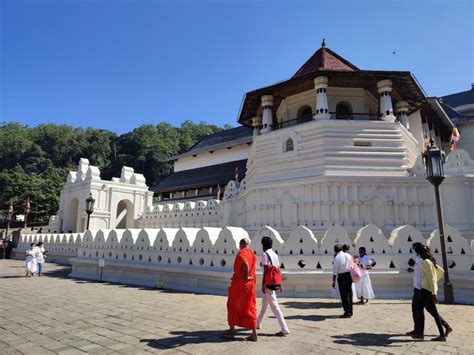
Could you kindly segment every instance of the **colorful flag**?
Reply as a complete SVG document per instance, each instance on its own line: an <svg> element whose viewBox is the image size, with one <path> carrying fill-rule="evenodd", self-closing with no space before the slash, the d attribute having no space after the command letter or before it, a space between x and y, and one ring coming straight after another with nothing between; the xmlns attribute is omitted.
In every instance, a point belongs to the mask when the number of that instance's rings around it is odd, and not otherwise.
<svg viewBox="0 0 474 355"><path fill-rule="evenodd" d="M451 137L451 139L449 149L451 150L455 150L458 142L460 138L460 134L457 128L455 127L454 126L453 131Z"/></svg>
<svg viewBox="0 0 474 355"><path fill-rule="evenodd" d="M424 133L424 145L425 149L429 147L430 144L429 139L428 129L425 126Z"/></svg>
<svg viewBox="0 0 474 355"><path fill-rule="evenodd" d="M235 169L235 181L238 182L239 182L239 171L237 166Z"/></svg>
<svg viewBox="0 0 474 355"><path fill-rule="evenodd" d="M220 186L220 184L218 184L217 190L217 194L216 199L219 200L220 200L221 191Z"/></svg>

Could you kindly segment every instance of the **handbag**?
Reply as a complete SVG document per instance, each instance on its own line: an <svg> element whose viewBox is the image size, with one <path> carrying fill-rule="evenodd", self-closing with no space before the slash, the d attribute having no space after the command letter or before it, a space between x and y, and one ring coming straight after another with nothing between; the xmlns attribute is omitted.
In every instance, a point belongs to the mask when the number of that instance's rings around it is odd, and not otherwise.
<svg viewBox="0 0 474 355"><path fill-rule="evenodd" d="M282 274L280 268L277 266L273 265L272 260L270 256L266 251L265 253L266 255L270 264L268 265L264 265L264 282L265 287L271 290L278 290L281 288L283 279L282 278Z"/></svg>
<svg viewBox="0 0 474 355"><path fill-rule="evenodd" d="M353 283L357 283L361 279L362 275L362 271L354 261L352 257L351 257L349 266L349 270L351 277Z"/></svg>

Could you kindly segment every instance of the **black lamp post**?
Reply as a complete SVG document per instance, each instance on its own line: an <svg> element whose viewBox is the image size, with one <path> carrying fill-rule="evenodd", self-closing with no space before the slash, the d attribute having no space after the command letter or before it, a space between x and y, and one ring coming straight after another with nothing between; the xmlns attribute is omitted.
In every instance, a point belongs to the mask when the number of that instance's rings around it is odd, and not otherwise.
<svg viewBox="0 0 474 355"><path fill-rule="evenodd" d="M8 232L13 215L14 210L13 207L11 200L10 199L6 219L5 237L3 240L3 246L4 250L2 254L2 255L3 260L6 256L6 242L8 239Z"/></svg>
<svg viewBox="0 0 474 355"><path fill-rule="evenodd" d="M423 155L425 163L426 174L427 180L435 187L435 192L437 212L442 259L444 271L444 294L445 302L449 304L454 302L453 286L450 281L447 262L447 257L445 245L444 230L440 200L439 190L439 186L445 178L443 170L443 158L440 150L434 143L433 139L430 139L430 143Z"/></svg>
<svg viewBox="0 0 474 355"><path fill-rule="evenodd" d="M94 206L95 200L92 196L92 193L90 193L90 195L86 200L86 212L88 216L87 221L87 230L89 230L90 215L92 214L94 210Z"/></svg>
<svg viewBox="0 0 474 355"><path fill-rule="evenodd" d="M7 214L7 216L6 221L7 219L6 228L6 237L8 237L8 230L10 226L10 223L12 219L14 210L13 207L12 201L10 199L9 204L9 206Z"/></svg>
<svg viewBox="0 0 474 355"><path fill-rule="evenodd" d="M24 221L24 228L27 228L27 222L28 216L31 210L30 199L29 201L29 196L28 196L24 206L24 215L25 213Z"/></svg>

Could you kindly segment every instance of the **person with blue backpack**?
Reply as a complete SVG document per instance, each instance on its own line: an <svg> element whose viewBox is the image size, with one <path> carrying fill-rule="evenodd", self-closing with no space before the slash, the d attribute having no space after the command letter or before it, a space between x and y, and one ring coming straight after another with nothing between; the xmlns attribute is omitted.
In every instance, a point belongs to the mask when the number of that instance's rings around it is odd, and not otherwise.
<svg viewBox="0 0 474 355"><path fill-rule="evenodd" d="M289 330L284 317L278 304L278 301L276 295L276 291L283 292L281 272L279 266L280 264L278 256L272 249L273 243L272 239L269 237L264 237L261 239L262 247L264 252L262 255L261 264L263 268L262 289L263 296L262 299L262 306L257 321L257 328L260 329L268 306L270 307L280 326L280 331L275 335L283 337L289 334Z"/></svg>

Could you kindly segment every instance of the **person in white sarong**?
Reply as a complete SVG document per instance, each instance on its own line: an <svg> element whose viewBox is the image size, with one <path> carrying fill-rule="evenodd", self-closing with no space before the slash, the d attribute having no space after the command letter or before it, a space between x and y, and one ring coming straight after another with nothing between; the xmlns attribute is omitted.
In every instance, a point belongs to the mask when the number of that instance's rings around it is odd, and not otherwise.
<svg viewBox="0 0 474 355"><path fill-rule="evenodd" d="M369 276L369 271L372 267L373 261L366 253L365 247L359 247L359 257L358 261L360 266L362 269L362 276L360 280L355 284L357 295L360 299L359 304L367 304L369 299L373 299L375 298L371 283L370 274Z"/></svg>
<svg viewBox="0 0 474 355"><path fill-rule="evenodd" d="M28 277L32 277L34 273L35 273L37 269L37 265L36 252L34 243L31 243L30 247L26 250L25 254L26 258L26 276Z"/></svg>

